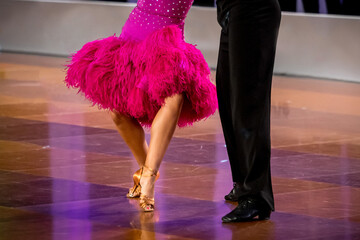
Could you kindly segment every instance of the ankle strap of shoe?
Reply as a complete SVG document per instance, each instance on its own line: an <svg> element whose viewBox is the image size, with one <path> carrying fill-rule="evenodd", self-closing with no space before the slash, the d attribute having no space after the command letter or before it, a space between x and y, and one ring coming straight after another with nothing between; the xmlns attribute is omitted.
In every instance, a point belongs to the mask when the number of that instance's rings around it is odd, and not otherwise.
<svg viewBox="0 0 360 240"><path fill-rule="evenodd" d="M143 168L142 175L143 176L157 176L158 171L152 169L144 165L142 168ZM150 175L144 175L144 170L145 168L148 172L152 172L151 173Z"/></svg>

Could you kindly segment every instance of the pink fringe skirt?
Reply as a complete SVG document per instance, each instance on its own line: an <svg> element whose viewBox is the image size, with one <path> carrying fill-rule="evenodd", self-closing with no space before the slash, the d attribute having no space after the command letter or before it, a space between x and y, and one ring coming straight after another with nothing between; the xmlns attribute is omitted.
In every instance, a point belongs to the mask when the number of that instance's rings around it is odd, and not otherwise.
<svg viewBox="0 0 360 240"><path fill-rule="evenodd" d="M209 116L213 114L217 108L216 88L210 81L210 70L200 51L190 44L186 43L183 39L181 30L176 26L169 26L148 35L143 41L134 41L114 36L90 42L84 45L79 51L74 54L68 67L65 81L68 87L78 88L93 104L105 109L118 112L137 119L143 126L150 127L155 116L167 97L177 94L184 94L185 100L178 124L179 127L184 127Z"/></svg>

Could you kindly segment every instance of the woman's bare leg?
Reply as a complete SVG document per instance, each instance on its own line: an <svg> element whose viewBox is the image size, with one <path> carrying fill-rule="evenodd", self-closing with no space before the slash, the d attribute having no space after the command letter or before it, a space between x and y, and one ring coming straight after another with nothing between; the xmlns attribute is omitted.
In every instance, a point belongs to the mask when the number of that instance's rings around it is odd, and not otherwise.
<svg viewBox="0 0 360 240"><path fill-rule="evenodd" d="M148 146L145 139L145 134L143 129L139 123L134 119L121 114L116 112L110 112L112 118L116 126L118 131L123 139L130 149L140 167L142 167L145 163L148 151Z"/></svg>
<svg viewBox="0 0 360 240"><path fill-rule="evenodd" d="M179 94L167 98L164 105L160 109L156 115L151 127L151 138L148 152L145 164L147 167L155 171L158 171L161 163L174 132L181 112L184 99L183 94ZM142 177L140 181L141 187L141 193L153 199L154 193L154 187L155 177ZM150 175L151 173L148 168L144 168L144 176Z"/></svg>

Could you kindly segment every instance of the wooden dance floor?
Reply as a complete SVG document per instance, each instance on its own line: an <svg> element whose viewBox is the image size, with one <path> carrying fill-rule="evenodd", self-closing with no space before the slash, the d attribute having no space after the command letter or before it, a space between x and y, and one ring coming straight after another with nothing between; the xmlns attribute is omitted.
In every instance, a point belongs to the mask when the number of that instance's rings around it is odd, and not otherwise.
<svg viewBox="0 0 360 240"><path fill-rule="evenodd" d="M218 114L189 128L177 130L167 152L160 170L161 174L156 186L156 212L143 214L138 207L138 200L126 199L127 190L132 184L132 173L138 168L130 152L116 131L107 112L93 107L73 90L68 90L63 83L65 59L61 58L1 53L0 59L0 239L8 240L57 239L267 239L360 239L360 84L313 79L274 76L272 104L272 173L276 210L268 221L227 224L221 223L221 217L235 207L233 203L225 202L223 198L232 188L231 174Z"/></svg>

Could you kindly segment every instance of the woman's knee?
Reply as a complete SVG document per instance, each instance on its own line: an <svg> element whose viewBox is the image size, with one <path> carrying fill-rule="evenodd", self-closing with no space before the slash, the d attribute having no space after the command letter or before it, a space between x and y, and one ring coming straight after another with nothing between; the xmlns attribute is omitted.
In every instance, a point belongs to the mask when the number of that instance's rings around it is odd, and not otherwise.
<svg viewBox="0 0 360 240"><path fill-rule="evenodd" d="M128 117L122 114L115 111L111 111L110 114L112 119L116 125L122 125L126 122L129 121Z"/></svg>

